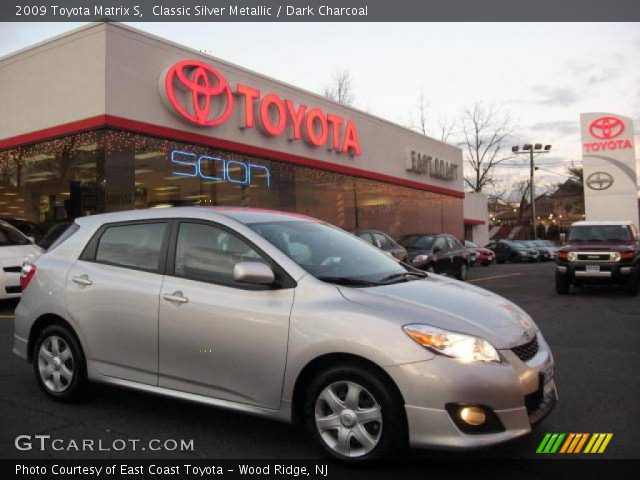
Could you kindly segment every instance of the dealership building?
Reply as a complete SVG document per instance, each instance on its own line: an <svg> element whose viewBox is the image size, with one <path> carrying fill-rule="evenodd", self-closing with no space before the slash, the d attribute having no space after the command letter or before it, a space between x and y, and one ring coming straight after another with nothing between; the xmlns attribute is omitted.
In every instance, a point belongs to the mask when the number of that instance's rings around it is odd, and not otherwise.
<svg viewBox="0 0 640 480"><path fill-rule="evenodd" d="M383 230L394 236L415 232L448 232L461 239L486 222L486 209L468 209L481 218L467 218L465 228L462 150L366 113L218 59L119 24L101 23L87 26L0 59L0 102L6 115L0 116L0 218L22 219L41 225L67 222L79 216L122 210L181 205L246 206L295 212L316 217L349 230L373 228Z"/></svg>

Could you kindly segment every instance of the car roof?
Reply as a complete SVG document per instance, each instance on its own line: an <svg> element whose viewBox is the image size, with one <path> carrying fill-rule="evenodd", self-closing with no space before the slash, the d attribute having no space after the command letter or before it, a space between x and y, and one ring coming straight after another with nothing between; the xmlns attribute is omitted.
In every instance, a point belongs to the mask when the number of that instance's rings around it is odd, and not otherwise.
<svg viewBox="0 0 640 480"><path fill-rule="evenodd" d="M622 221L616 220L610 221L579 221L575 222L570 226L627 226L635 223L629 220Z"/></svg>
<svg viewBox="0 0 640 480"><path fill-rule="evenodd" d="M76 222L81 225L100 225L110 223L154 219L175 218L189 218L214 220L218 216L228 217L244 224L285 221L303 221L320 222L319 220L303 215L272 210L243 207L208 207L188 206L186 207L154 208L107 213L77 218Z"/></svg>

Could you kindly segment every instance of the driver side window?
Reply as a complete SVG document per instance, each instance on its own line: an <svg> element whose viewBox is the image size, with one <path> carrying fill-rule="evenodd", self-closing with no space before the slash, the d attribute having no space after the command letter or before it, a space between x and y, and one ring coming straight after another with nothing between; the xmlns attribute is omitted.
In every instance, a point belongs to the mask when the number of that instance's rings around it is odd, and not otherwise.
<svg viewBox="0 0 640 480"><path fill-rule="evenodd" d="M447 244L444 238L442 237L438 237L435 242L434 247L434 252L439 251L445 251L447 248Z"/></svg>
<svg viewBox="0 0 640 480"><path fill-rule="evenodd" d="M180 223L176 247L174 276L205 282L234 285L233 272L236 264L245 261L255 261L269 264L266 260L243 240L228 232L210 225L194 223Z"/></svg>

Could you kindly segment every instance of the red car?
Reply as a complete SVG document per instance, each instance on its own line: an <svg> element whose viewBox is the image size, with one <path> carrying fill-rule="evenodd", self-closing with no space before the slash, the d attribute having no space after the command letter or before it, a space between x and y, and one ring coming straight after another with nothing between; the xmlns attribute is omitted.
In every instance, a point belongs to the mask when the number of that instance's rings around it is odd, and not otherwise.
<svg viewBox="0 0 640 480"><path fill-rule="evenodd" d="M475 264L480 264L484 266L488 266L495 261L495 253L491 250L481 247L473 242L469 241L465 241L465 246L471 253L472 258Z"/></svg>

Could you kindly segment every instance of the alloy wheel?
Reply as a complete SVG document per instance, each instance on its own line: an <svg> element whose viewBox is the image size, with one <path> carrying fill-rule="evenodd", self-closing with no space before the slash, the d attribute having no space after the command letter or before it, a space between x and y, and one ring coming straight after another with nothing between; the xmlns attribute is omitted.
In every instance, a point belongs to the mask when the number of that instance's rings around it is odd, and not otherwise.
<svg viewBox="0 0 640 480"><path fill-rule="evenodd" d="M467 274L467 266L464 264L462 264L460 268L460 270L459 274L460 280L466 280Z"/></svg>
<svg viewBox="0 0 640 480"><path fill-rule="evenodd" d="M74 375L74 360L72 351L66 341L57 335L51 335L42 341L38 354L38 369L42 382L48 390L58 393L65 391L72 382Z"/></svg>
<svg viewBox="0 0 640 480"><path fill-rule="evenodd" d="M348 457L360 457L368 454L377 446L381 438L383 422L382 418L381 407L371 393L362 386L351 381L339 381L331 384L322 390L316 401L315 410L315 422L319 435L328 447L339 454Z"/></svg>

